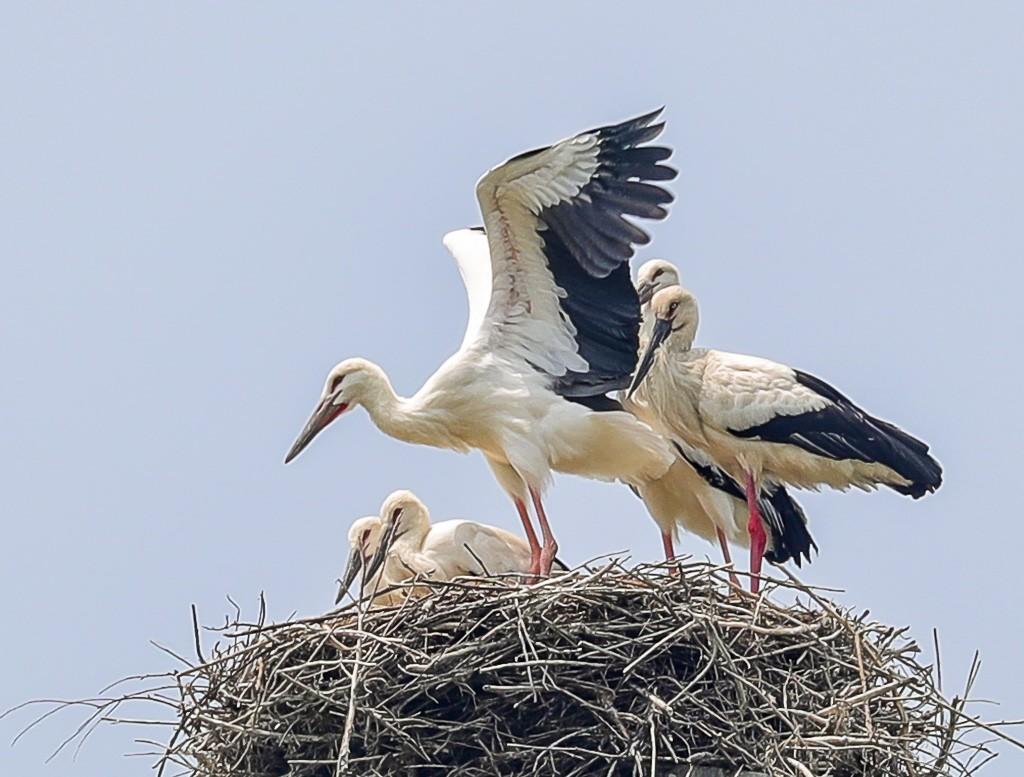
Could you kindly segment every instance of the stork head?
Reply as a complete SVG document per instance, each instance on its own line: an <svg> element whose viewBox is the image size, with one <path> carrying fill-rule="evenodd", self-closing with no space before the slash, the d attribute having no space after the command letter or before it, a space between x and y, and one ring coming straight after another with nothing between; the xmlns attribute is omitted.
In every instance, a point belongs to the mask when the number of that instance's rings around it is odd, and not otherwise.
<svg viewBox="0 0 1024 777"><path fill-rule="evenodd" d="M350 358L337 364L328 374L316 407L286 456L285 463L292 461L324 429L345 412L363 403L387 384L387 379L380 367L367 360L359 358Z"/></svg>
<svg viewBox="0 0 1024 777"><path fill-rule="evenodd" d="M389 552L395 547L396 543L419 545L430 526L429 512L426 506L415 494L407 490L398 490L389 495L382 505L379 518L382 536L376 553L370 561L366 571L367 579L377 573Z"/></svg>
<svg viewBox="0 0 1024 777"><path fill-rule="evenodd" d="M686 351L692 346L699 321L699 312L696 298L692 293L680 286L674 285L657 292L651 300L651 312L655 321L647 348L641 358L628 392L630 398L637 389L649 371L659 350L670 337L674 346Z"/></svg>
<svg viewBox="0 0 1024 777"><path fill-rule="evenodd" d="M339 588L335 603L339 604L361 570L366 567L379 548L382 534L381 522L378 516L367 516L354 521L348 532L350 551L345 570L342 577L339 581ZM369 577L364 577L364 581L368 581Z"/></svg>
<svg viewBox="0 0 1024 777"><path fill-rule="evenodd" d="M679 272L675 265L663 259L653 259L640 266L636 282L636 288L641 305L645 305L649 303L654 295L659 291L670 286L679 284Z"/></svg>

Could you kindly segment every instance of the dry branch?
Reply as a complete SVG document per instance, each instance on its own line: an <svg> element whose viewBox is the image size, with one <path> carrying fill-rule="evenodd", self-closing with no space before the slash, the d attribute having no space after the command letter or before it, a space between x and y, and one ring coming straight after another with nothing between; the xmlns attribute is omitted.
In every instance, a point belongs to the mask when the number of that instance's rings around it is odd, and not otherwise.
<svg viewBox="0 0 1024 777"><path fill-rule="evenodd" d="M425 598L370 611L352 606L328 615L278 624L227 622L207 661L174 673L174 697L150 693L156 703L175 707L175 727L159 767L199 777L331 777L339 774L445 776L607 775L832 777L970 775L992 755L977 734L997 730L968 718L962 699L945 700L930 669L916 661L918 649L901 630L855 617L800 584L775 581L761 598L731 593L718 568L684 563L678 577L657 566L628 569L613 561L597 569L583 569L530 586L499 578L432 584ZM803 593L807 603L776 604L769 594L783 588Z"/></svg>

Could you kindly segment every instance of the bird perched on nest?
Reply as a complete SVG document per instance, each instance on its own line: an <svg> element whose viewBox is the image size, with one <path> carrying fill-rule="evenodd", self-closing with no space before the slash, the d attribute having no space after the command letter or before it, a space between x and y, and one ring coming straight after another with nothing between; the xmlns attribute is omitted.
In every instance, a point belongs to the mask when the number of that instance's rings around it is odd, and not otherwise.
<svg viewBox="0 0 1024 777"><path fill-rule="evenodd" d="M651 481L636 489L661 531L666 560L671 560L675 554L673 541L679 528L710 541L718 539L726 564L732 564L729 541L749 548L750 538L747 527L745 490L704 451L677 439L674 443L677 458L665 476ZM806 517L802 508L783 486L770 482L763 482L758 503L768 531L765 555L773 564L792 560L800 567L803 557L810 561L810 550L817 547L806 527ZM642 265L637 273L636 287L643 317L640 333L640 348L645 350L656 322L649 303L656 293L679 283L680 276L677 266L663 259L652 259ZM660 427L660 418L651 410L642 386L630 397L621 396L624 406L655 429L672 438L671 431ZM730 573L733 583L739 585L734 575Z"/></svg>
<svg viewBox="0 0 1024 777"><path fill-rule="evenodd" d="M382 505L379 518L380 540L375 554L367 563L365 574L371 579L379 573L392 584L412 579L449 580L458 577L530 573L531 552L527 543L515 535L500 528L467 520L449 520L432 524L428 508L415 494L407 490L398 490L389 495Z"/></svg>
<svg viewBox="0 0 1024 777"><path fill-rule="evenodd" d="M666 440L608 398L607 392L627 388L637 360L640 312L628 265L635 246L650 240L627 216L663 220L672 195L654 182L671 180L677 172L661 163L672 154L669 148L646 145L664 129L655 113L585 132L543 149L520 154L482 176L475 189L485 224L485 233L463 230L446 236L445 243L462 265L489 268L482 283L469 287L471 319L461 348L411 398L397 396L382 368L363 359L348 359L330 370L317 405L285 460L290 461L342 413L362 404L380 430L404 441L462 451L480 449L501 485L514 501L531 549L531 572L549 574L558 548L541 500L553 471L637 484L662 475L675 459ZM543 536L543 547L539 544L525 503L530 498Z"/></svg>
<svg viewBox="0 0 1024 777"><path fill-rule="evenodd" d="M726 564L732 564L729 541L746 548L750 546L750 535L747 525L747 504L742 486L704 452L677 441L676 460L665 475L637 487L636 491L660 530L666 560L671 561L675 556L674 541L680 529L711 542L718 541ZM806 516L801 506L782 485L769 482L761 485L757 507L765 522L767 537L763 554L769 561L780 564L791 560L800 567L803 559L811 561L811 549L818 549L807 528ZM635 401L626 400L624 406L646 420L646 410L641 410ZM730 572L733 584L739 586L736 576Z"/></svg>
<svg viewBox="0 0 1024 777"><path fill-rule="evenodd" d="M348 533L350 552L334 604L339 604L361 572L364 572L380 547L383 534L380 516L366 516L353 521ZM386 570L380 569L372 576L362 575L360 588L362 593L374 593L374 603L385 606L401 603L402 598L399 592L387 590L400 581L388 579L385 574Z"/></svg>
<svg viewBox="0 0 1024 777"><path fill-rule="evenodd" d="M752 591L756 589L766 537L756 495L766 478L814 490L823 484L843 490L854 487L870 490L882 484L916 499L939 488L942 468L928 453L928 446L892 424L873 417L827 383L811 375L766 359L692 347L700 317L695 295L677 285L657 292L650 303L655 323L629 393L644 385L647 403L673 437L705 451L737 481L743 484L748 507L751 548Z"/></svg>

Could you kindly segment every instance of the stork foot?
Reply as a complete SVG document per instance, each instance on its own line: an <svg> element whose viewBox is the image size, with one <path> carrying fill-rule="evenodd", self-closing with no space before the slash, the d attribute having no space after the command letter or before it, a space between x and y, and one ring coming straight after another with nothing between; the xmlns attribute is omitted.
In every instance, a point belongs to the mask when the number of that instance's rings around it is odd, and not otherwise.
<svg viewBox="0 0 1024 777"><path fill-rule="evenodd" d="M542 548L535 533L525 502L515 497L514 502L525 532L531 553L531 558L526 581L529 585L536 582L541 573L542 563Z"/></svg>
<svg viewBox="0 0 1024 777"><path fill-rule="evenodd" d="M543 542L540 555L540 575L549 576L558 550L558 545L552 532L538 491L531 487L530 492L535 512L540 525Z"/></svg>
<svg viewBox="0 0 1024 777"><path fill-rule="evenodd" d="M556 554L558 550L558 544L553 542L549 545L545 544L541 552L539 574L546 577L550 576Z"/></svg>

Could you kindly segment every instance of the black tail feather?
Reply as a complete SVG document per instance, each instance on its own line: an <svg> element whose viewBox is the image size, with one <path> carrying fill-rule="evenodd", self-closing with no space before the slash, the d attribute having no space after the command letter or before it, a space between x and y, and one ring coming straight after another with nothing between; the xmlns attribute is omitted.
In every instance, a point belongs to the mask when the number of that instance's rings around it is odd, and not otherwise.
<svg viewBox="0 0 1024 777"><path fill-rule="evenodd" d="M817 546L808 530L806 516L801 506L782 485L764 484L758 505L771 536L770 550L763 555L769 562L781 564L791 559L800 568L803 559L811 562L811 549L818 551Z"/></svg>

